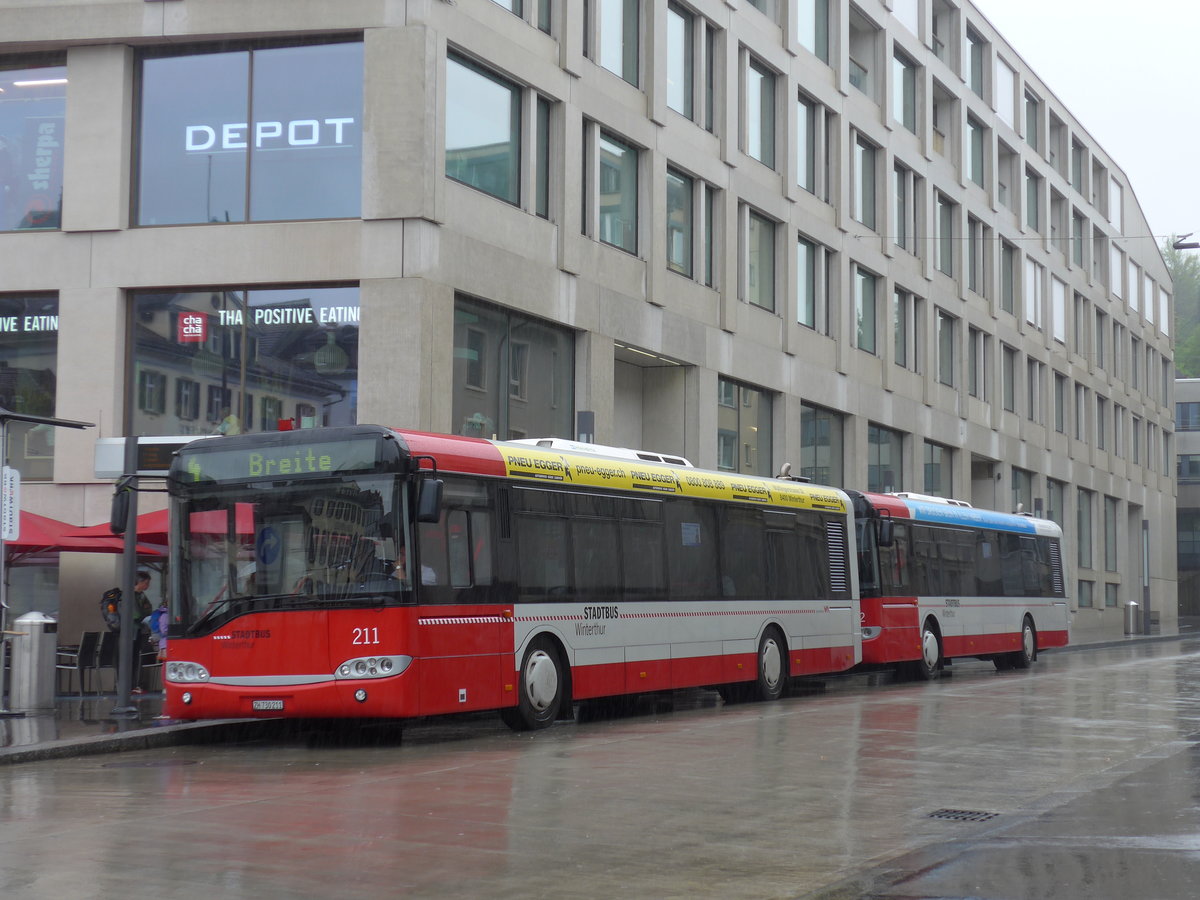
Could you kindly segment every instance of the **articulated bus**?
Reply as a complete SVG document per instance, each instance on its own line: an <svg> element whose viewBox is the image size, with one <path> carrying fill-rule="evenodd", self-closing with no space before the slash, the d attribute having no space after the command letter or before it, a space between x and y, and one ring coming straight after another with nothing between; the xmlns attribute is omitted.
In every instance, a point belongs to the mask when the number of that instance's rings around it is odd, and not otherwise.
<svg viewBox="0 0 1200 900"><path fill-rule="evenodd" d="M575 701L692 687L715 687L726 697L776 699L794 676L847 671L863 659L853 505L846 492L805 483L700 470L685 463L586 452L587 447L489 441L364 425L232 436L195 442L178 451L167 479L171 497L170 612L165 711L172 717L407 718L495 709L512 728L532 730L569 716Z"/></svg>
<svg viewBox="0 0 1200 900"><path fill-rule="evenodd" d="M1028 668L1041 648L1065 646L1069 638L1069 610L1061 548L1062 530L1053 521L977 509L961 502L909 494L851 493L856 522L864 665L891 666L931 679L954 657L990 658L998 669Z"/></svg>

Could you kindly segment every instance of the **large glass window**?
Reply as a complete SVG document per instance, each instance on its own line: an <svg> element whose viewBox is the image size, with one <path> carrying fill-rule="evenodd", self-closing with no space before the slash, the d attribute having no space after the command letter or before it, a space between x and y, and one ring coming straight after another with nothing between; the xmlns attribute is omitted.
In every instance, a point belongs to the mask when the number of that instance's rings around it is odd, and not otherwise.
<svg viewBox="0 0 1200 900"><path fill-rule="evenodd" d="M455 303L453 390L453 422L457 433L475 437L513 439L528 437L574 437L574 342L571 330L523 316L493 305L460 296Z"/></svg>
<svg viewBox="0 0 1200 900"><path fill-rule="evenodd" d="M876 154L876 147L859 137L854 146L855 189L854 196L854 217L869 228L874 229L876 225L876 180L875 176Z"/></svg>
<svg viewBox="0 0 1200 900"><path fill-rule="evenodd" d="M0 70L0 230L33 229L59 228L62 199L62 176L67 76L63 65Z"/></svg>
<svg viewBox="0 0 1200 900"><path fill-rule="evenodd" d="M771 460L772 424L771 395L765 391L721 377L718 384L717 425L718 469L765 476L773 475Z"/></svg>
<svg viewBox="0 0 1200 900"><path fill-rule="evenodd" d="M58 317L58 297L51 295L0 295L0 407L16 413L52 417L56 415L56 396ZM51 426L14 422L9 425L7 464L19 471L23 481L50 480L53 476L53 454L55 429Z"/></svg>
<svg viewBox="0 0 1200 900"><path fill-rule="evenodd" d="M828 0L798 0L796 9L797 39L802 46L823 61L828 62L829 56L829 19Z"/></svg>
<svg viewBox="0 0 1200 900"><path fill-rule="evenodd" d="M877 276L859 267L855 267L856 336L856 346L860 349L873 354L877 352L877 325L876 294Z"/></svg>
<svg viewBox="0 0 1200 900"><path fill-rule="evenodd" d="M903 490L903 433L870 423L868 427L868 490L878 492L890 492Z"/></svg>
<svg viewBox="0 0 1200 900"><path fill-rule="evenodd" d="M916 133L916 86L917 66L905 55L897 51L893 56L892 87L892 117L910 132Z"/></svg>
<svg viewBox="0 0 1200 900"><path fill-rule="evenodd" d="M801 460L801 474L816 483L837 486L843 485L843 416L829 409L802 403L801 427L802 433Z"/></svg>
<svg viewBox="0 0 1200 900"><path fill-rule="evenodd" d="M515 205L519 202L521 145L520 136L521 94L519 87L452 56L447 58L446 135L446 175Z"/></svg>
<svg viewBox="0 0 1200 900"><path fill-rule="evenodd" d="M139 387L139 405L134 411L133 433L140 435L228 434L356 423L358 381L359 292L357 286L250 290L216 288L183 292L139 292L134 295L134 376Z"/></svg>
<svg viewBox="0 0 1200 900"><path fill-rule="evenodd" d="M951 466L952 452L951 448L929 441L924 441L924 493L934 496L953 498L952 470Z"/></svg>
<svg viewBox="0 0 1200 900"><path fill-rule="evenodd" d="M357 218L361 213L361 139L363 59L360 41L147 58L142 62L137 219L143 225L339 218Z"/></svg>

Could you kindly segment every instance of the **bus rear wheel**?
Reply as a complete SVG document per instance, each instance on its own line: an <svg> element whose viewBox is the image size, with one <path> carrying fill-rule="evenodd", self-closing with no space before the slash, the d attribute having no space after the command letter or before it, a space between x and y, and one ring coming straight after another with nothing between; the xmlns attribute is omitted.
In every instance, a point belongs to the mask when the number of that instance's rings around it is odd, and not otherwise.
<svg viewBox="0 0 1200 900"><path fill-rule="evenodd" d="M776 701L783 695L788 679L788 668L787 649L782 636L777 628L769 627L760 640L757 657L758 661L757 667L758 673L754 691L757 698L763 701Z"/></svg>
<svg viewBox="0 0 1200 900"><path fill-rule="evenodd" d="M1023 620L1020 638L1020 649L1010 654L1008 658L1012 667L1018 669L1028 669L1037 658L1037 649L1036 632L1032 621L1028 615Z"/></svg>
<svg viewBox="0 0 1200 900"><path fill-rule="evenodd" d="M561 659L553 643L544 637L533 641L525 652L518 675L518 706L501 709L501 719L511 728L518 731L542 729L549 726L557 718L563 703L566 686Z"/></svg>

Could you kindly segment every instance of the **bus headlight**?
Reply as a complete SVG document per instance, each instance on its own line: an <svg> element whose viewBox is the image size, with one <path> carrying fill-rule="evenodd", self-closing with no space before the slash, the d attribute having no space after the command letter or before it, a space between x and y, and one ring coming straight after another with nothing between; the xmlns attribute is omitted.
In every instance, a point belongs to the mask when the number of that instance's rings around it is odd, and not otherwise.
<svg viewBox="0 0 1200 900"><path fill-rule="evenodd" d="M412 656L374 656L356 658L343 662L335 669L334 676L336 680L351 679L370 679L387 677L400 674L405 671L412 661Z"/></svg>
<svg viewBox="0 0 1200 900"><path fill-rule="evenodd" d="M190 683L207 682L210 677L209 672L200 664L186 661L172 660L167 662L165 674L168 681L179 683Z"/></svg>

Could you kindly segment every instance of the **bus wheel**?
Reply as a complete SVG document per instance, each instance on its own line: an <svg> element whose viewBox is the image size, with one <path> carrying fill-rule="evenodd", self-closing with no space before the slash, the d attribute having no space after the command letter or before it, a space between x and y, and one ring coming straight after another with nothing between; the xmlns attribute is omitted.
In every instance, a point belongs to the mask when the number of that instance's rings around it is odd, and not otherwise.
<svg viewBox="0 0 1200 900"><path fill-rule="evenodd" d="M524 656L518 676L518 705L501 710L501 718L509 727L519 731L541 729L549 726L556 719L563 700L565 685L560 659L552 642L545 638L538 638L531 643Z"/></svg>
<svg viewBox="0 0 1200 900"><path fill-rule="evenodd" d="M920 644L921 658L912 665L912 669L917 678L921 680L932 680L938 678L941 672L943 663L941 641L936 627L931 620L926 620L922 627Z"/></svg>
<svg viewBox="0 0 1200 900"><path fill-rule="evenodd" d="M1027 615L1023 621L1021 633L1021 648L1009 655L1009 659L1013 667L1017 669L1028 669L1037 658L1037 650L1036 633L1031 619Z"/></svg>
<svg viewBox="0 0 1200 900"><path fill-rule="evenodd" d="M755 694L758 699L764 701L774 701L782 696L788 680L787 661L787 650L782 636L777 628L771 627L766 630L760 641L758 652L758 671Z"/></svg>

